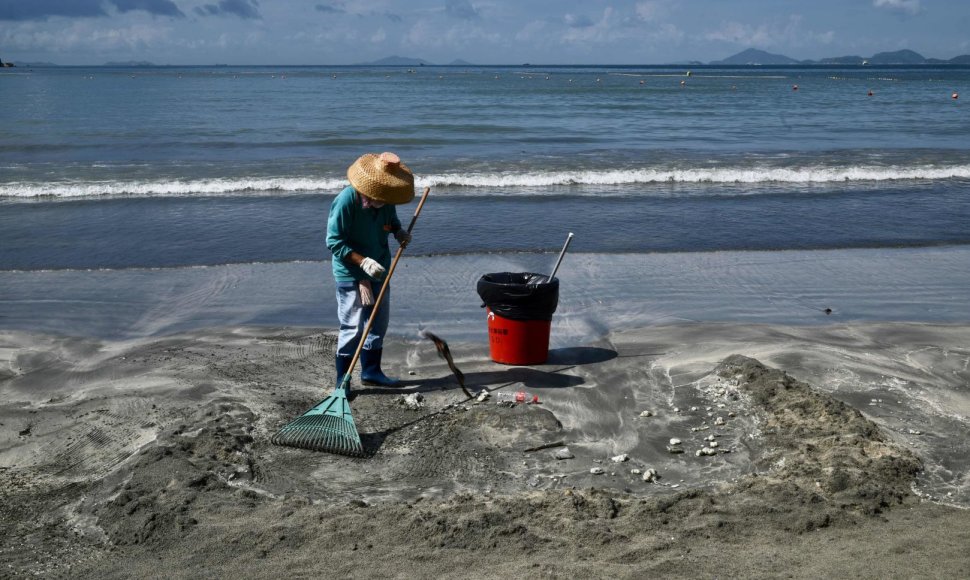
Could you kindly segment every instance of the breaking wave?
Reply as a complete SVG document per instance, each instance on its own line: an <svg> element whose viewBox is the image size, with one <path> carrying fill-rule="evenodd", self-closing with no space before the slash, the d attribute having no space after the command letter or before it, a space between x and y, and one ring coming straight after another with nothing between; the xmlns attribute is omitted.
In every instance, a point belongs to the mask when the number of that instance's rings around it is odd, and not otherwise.
<svg viewBox="0 0 970 580"><path fill-rule="evenodd" d="M821 184L843 182L873 182L890 181L964 179L970 178L970 165L928 165L909 167L889 166L801 167L782 168L778 167L690 168L684 169L656 168L530 172L458 172L418 176L417 186L452 187L465 189L464 195L488 195L491 189L519 188L530 189L529 194L539 194L534 189L560 186L617 186L643 184ZM342 177L280 177L276 178L228 178L144 181L73 181L15 182L0 184L0 198L73 198L131 196L160 197L232 195L250 193L288 193L333 192L345 186L346 182ZM590 190L581 194L596 195L600 192Z"/></svg>

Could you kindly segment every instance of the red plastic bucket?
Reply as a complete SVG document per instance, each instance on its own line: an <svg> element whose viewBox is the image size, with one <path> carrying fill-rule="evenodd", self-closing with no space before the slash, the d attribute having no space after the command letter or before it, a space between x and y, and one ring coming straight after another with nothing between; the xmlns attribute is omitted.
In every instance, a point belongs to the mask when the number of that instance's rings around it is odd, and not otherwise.
<svg viewBox="0 0 970 580"><path fill-rule="evenodd" d="M551 321L537 320L513 320L497 315L487 308L490 355L494 362L511 365L532 365L545 363L548 357L548 352Z"/></svg>

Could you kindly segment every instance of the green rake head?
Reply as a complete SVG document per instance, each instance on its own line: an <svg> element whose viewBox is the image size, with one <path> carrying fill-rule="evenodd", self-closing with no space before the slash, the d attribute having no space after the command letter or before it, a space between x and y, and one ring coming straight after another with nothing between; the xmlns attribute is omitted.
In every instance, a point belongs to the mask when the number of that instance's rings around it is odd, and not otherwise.
<svg viewBox="0 0 970 580"><path fill-rule="evenodd" d="M274 444L356 457L365 457L364 449L347 400L347 390L342 383L325 399L302 415L283 427L270 440Z"/></svg>

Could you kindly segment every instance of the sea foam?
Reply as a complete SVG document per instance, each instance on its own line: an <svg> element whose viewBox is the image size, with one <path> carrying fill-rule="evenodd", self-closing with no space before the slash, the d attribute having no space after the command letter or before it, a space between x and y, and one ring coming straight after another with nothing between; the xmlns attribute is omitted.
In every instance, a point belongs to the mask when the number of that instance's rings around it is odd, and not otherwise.
<svg viewBox="0 0 970 580"><path fill-rule="evenodd" d="M888 181L970 179L970 165L926 165L907 167L892 166L798 167L781 168L776 167L674 168L641 168L573 171L519 172L459 172L419 175L416 184L420 189L426 186L459 188L462 195L489 195L492 189L522 188L532 195L541 194L540 188L571 186L617 186L643 184L683 183L688 184L821 184L843 182L875 182ZM76 198L124 196L149 197L210 196L269 193L274 194L329 193L338 191L346 185L344 178L303 176L270 178L226 178L183 180L13 182L0 185L0 198ZM588 190L576 193L583 195L600 195L600 191Z"/></svg>

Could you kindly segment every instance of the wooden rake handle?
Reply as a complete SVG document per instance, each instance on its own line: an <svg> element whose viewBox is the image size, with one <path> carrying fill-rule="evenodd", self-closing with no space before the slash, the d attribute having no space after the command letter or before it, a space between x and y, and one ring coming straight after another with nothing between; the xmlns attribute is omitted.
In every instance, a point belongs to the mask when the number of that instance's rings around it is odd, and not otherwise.
<svg viewBox="0 0 970 580"><path fill-rule="evenodd" d="M399 247L386 275L379 294L375 302L370 316L363 332L360 337L359 343L343 381L349 385L350 377L359 359L366 338L372 327L383 299L389 286L389 282L395 271L397 265L407 245ZM412 217L407 230L409 235L412 231L414 226L430 192L431 187L426 187Z"/></svg>

